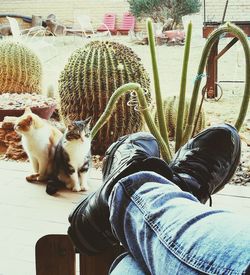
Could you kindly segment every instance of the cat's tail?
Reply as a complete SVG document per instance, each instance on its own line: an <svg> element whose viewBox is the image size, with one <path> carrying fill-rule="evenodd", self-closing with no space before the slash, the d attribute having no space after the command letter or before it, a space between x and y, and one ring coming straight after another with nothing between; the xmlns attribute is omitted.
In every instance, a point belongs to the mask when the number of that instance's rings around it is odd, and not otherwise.
<svg viewBox="0 0 250 275"><path fill-rule="evenodd" d="M47 183L46 189L46 193L50 195L54 195L59 189L65 187L64 183L59 180L56 178L52 179L49 179Z"/></svg>

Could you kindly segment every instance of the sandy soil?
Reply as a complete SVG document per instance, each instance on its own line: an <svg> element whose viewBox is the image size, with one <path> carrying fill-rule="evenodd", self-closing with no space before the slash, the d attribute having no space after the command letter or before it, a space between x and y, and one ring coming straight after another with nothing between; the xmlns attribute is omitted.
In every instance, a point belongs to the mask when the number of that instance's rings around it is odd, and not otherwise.
<svg viewBox="0 0 250 275"><path fill-rule="evenodd" d="M52 87L55 92L57 91L57 82L59 75L72 52L90 41L90 40L75 36L65 37L54 38L48 37L41 43L39 38L26 41L40 57L42 61L44 69L43 76L43 93L47 93L48 88ZM218 101L210 101L204 102L204 108L207 113L208 125L224 122L234 123L239 111L242 99L244 88L244 83L221 83L223 94L222 98ZM183 46L171 46L163 45L157 47L158 64L160 76L162 95L164 97L171 95L179 95L180 78L184 48ZM219 81L230 80L245 80L245 73L244 54L240 44L236 44L233 48L222 57L219 62ZM248 111L241 133L242 137L242 163L241 170L238 171L238 179L243 177L239 183L243 184L250 183L250 107ZM190 97L197 72L198 65L205 40L197 36L193 38L191 47L189 67L187 82L187 96ZM135 45L128 36L115 36L111 38L115 41L124 43L132 48L138 55L152 78L152 73L150 55L148 46ZM228 43L228 39L223 38L220 43L220 47L224 46ZM203 79L201 87L205 86L205 76Z"/></svg>

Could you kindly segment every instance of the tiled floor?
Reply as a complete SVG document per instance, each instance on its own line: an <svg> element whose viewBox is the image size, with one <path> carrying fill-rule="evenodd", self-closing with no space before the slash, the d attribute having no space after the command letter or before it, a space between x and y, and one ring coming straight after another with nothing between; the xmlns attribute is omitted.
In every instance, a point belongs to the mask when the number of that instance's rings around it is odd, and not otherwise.
<svg viewBox="0 0 250 275"><path fill-rule="evenodd" d="M35 255L34 251L36 242L41 236L52 233L66 233L68 225L67 219L69 213L74 206L82 197L84 193L75 193L65 190L61 191L55 196L50 196L45 193L45 185L39 184L33 184L26 182L25 177L29 172L29 163L21 163L0 161L0 217L1 221L0 226L0 275L35 275ZM228 185L222 192L213 197L213 205L216 207L223 207L234 211L238 211L240 215L246 215L249 219L250 205L250 187ZM100 171L93 170L91 173L91 186L93 191L100 183L100 179L101 175Z"/></svg>

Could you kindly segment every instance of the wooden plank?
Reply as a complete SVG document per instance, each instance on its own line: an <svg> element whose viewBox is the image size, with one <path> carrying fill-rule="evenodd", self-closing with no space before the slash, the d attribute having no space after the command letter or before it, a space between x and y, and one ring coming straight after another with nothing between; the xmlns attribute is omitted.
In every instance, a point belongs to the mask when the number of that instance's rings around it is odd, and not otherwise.
<svg viewBox="0 0 250 275"><path fill-rule="evenodd" d="M102 253L96 255L90 256L82 254L80 254L80 275L107 275L109 270L112 263L118 255L119 255L124 251L121 246L116 246L118 247L111 247L110 249L106 250Z"/></svg>
<svg viewBox="0 0 250 275"><path fill-rule="evenodd" d="M67 235L46 235L39 239L36 245L35 251L36 253L36 275L74 275L76 271L75 270L75 252L72 244Z"/></svg>

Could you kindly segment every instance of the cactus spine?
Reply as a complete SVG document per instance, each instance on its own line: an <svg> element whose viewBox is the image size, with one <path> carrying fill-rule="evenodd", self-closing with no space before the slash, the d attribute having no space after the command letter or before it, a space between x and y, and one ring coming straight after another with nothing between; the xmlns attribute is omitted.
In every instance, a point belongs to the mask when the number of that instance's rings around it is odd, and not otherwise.
<svg viewBox="0 0 250 275"><path fill-rule="evenodd" d="M206 62L212 46L215 44L222 34L230 32L239 39L242 44L244 50L246 63L246 78L244 94L239 114L235 125L237 130L239 131L245 118L250 98L250 83L249 79L250 69L250 50L246 36L241 29L232 24L228 23L225 25L220 27L210 35L204 48L198 70L198 75L202 74L205 67ZM130 89L131 85L135 87L142 112L149 129L159 142L164 160L170 163L171 159L171 152L169 152L169 147L168 140L165 140L152 119L150 114L145 106L143 98L142 90L138 84L133 83L129 83L117 89L114 94L115 96L110 99L104 112L99 119L93 129L91 135L94 136L107 121L111 114L114 106L119 97ZM201 81L200 77L195 83L190 104L187 121L183 136L180 136L180 144L184 143L191 137L192 129L198 124L193 123L195 118L197 98ZM184 97L185 85L185 79L182 83L181 91L182 103L178 105L182 112L185 105ZM183 78L185 78L187 67L187 64L184 64L183 74ZM160 125L164 123L164 117L159 115ZM152 28L150 27L151 31L148 32L150 41L152 38ZM157 103L157 109L163 109L160 101L159 107ZM188 53L185 56L185 63L188 62ZM183 117L181 113L178 120L182 122ZM153 67L155 71L154 76L158 73L155 65ZM152 59L156 59L155 54L154 55L151 50ZM149 27L152 23L149 19L148 23ZM191 24L187 31L191 32ZM160 90L158 86L157 91L160 95ZM182 123L178 123L178 127L179 129ZM152 48L154 47L154 43L152 43ZM155 60L154 63L156 65Z"/></svg>
<svg viewBox="0 0 250 275"><path fill-rule="evenodd" d="M86 45L86 46L75 51L71 56L60 76L59 83L59 108L61 116L66 124L71 120L84 119L90 116L92 117L92 126L94 125L103 112L111 96L118 87L130 82L136 82L149 92L150 84L149 77L142 64L138 56L129 48L119 43L106 41L93 41ZM127 134L140 130L142 126L142 116L140 112L135 110L134 106L127 106L130 99L130 94L125 94L119 99L113 112L108 122L98 133L92 143L92 150L93 154L104 154L108 146L115 141L121 136ZM148 92L146 100L150 101L150 95Z"/></svg>
<svg viewBox="0 0 250 275"><path fill-rule="evenodd" d="M7 92L10 93L41 93L41 88L42 66L40 61L36 54L28 48L22 44L17 42L4 41L0 43L0 94Z"/></svg>
<svg viewBox="0 0 250 275"><path fill-rule="evenodd" d="M169 138L173 140L175 138L176 134L177 121L178 107L178 103L179 99L175 96L171 96L173 97L167 97L163 102L163 110L166 123L168 132ZM194 134L198 133L205 128L206 124L205 112L202 108L198 119L196 130ZM190 104L190 100L186 100L184 105L183 118L183 124L184 126L187 122L188 112ZM155 115L155 121L158 126L158 117L156 112ZM195 113L197 114L198 109Z"/></svg>

